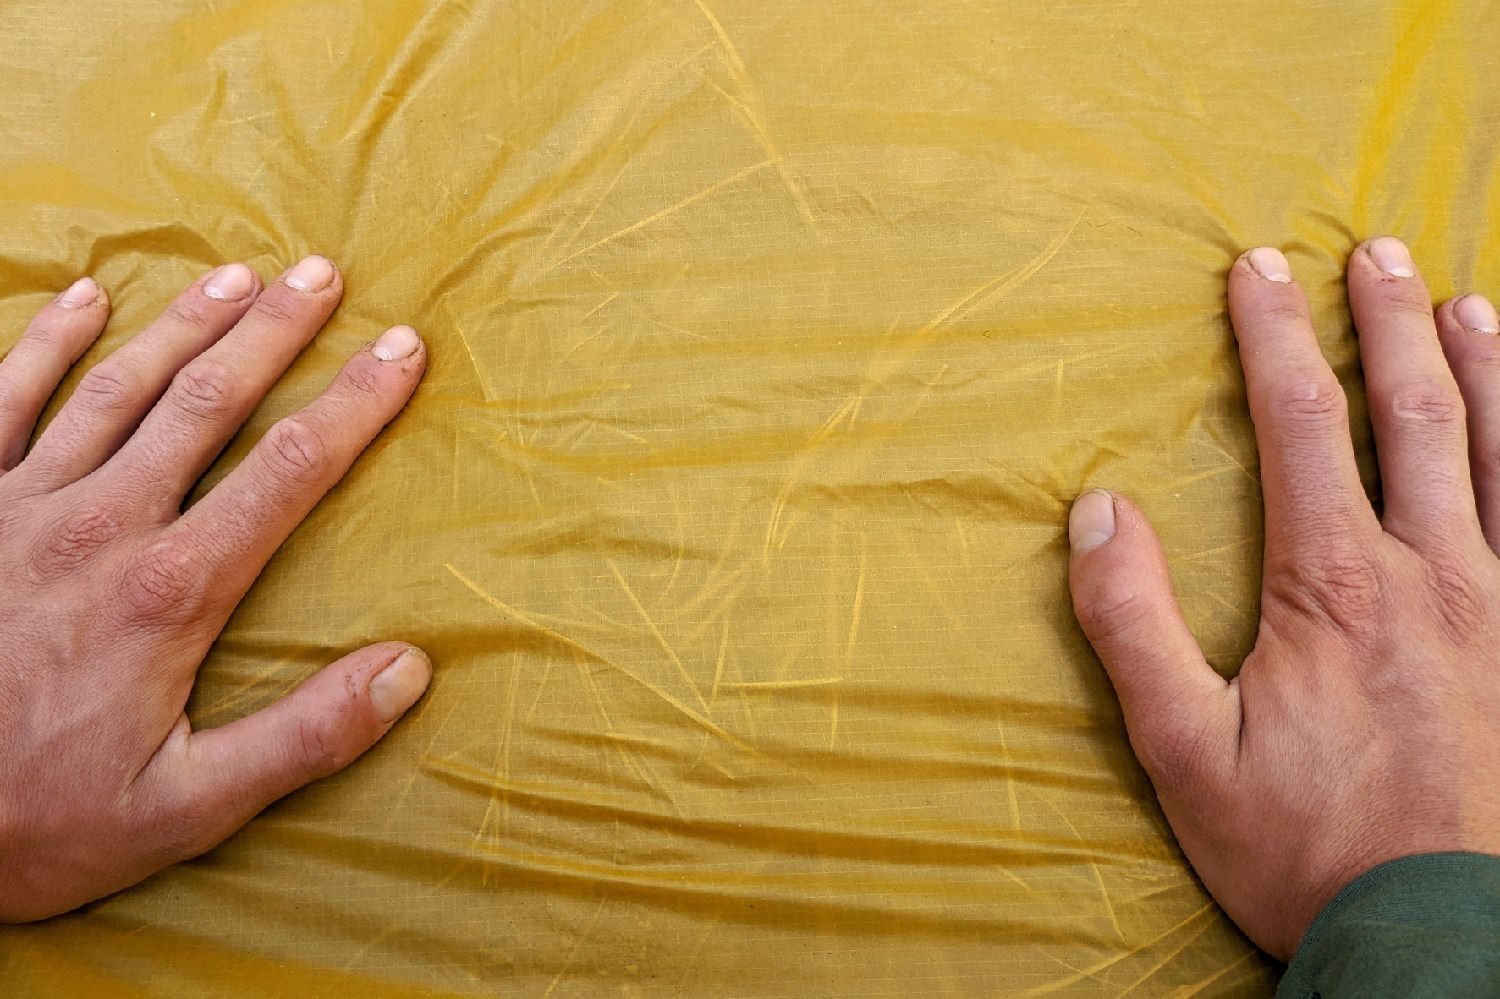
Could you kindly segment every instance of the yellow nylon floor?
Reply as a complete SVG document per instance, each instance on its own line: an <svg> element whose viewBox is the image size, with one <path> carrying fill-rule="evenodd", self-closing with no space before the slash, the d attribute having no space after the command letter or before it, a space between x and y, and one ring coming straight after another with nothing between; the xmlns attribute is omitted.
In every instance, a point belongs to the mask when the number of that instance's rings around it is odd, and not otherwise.
<svg viewBox="0 0 1500 999"><path fill-rule="evenodd" d="M1221 289L1232 258L1258 242L1283 246L1312 295L1326 351L1348 388L1366 480L1375 470L1341 284L1342 258L1364 236L1389 231L1410 240L1435 292L1500 287L1500 58L1496 3L975 2L962 0L543 0L535 2L20 2L0 5L0 351L44 300L82 272L101 279L118 305L97 361L205 268L242 258L269 276L311 250L333 256L347 273L347 301L206 481L216 481L273 419L314 396L348 354L388 325L409 320L430 340L432 368L413 403L277 557L208 658L189 713L215 726L265 705L344 651L388 637L420 643L438 664L428 697L367 759L272 808L222 848L80 913L0 934L0 992L10 995L596 996L1116 995L1265 996L1277 970L1238 934L1190 876L1128 747L1108 682L1073 623L1065 593L1065 509L1082 487L1105 484L1135 494L1161 527L1189 617L1214 665L1229 674L1254 641L1261 538L1257 461Z"/></svg>

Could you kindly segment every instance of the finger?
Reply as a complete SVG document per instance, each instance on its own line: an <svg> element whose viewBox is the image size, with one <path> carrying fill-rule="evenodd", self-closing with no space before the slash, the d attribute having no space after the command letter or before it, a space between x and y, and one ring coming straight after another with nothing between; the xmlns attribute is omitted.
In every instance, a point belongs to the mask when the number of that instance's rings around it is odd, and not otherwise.
<svg viewBox="0 0 1500 999"><path fill-rule="evenodd" d="M1359 332L1360 350L1380 466L1384 504L1383 526L1387 532L1417 549L1477 539L1478 527L1470 478L1463 401L1436 335L1431 298L1404 243L1385 235L1363 245L1350 256L1347 276L1351 309Z"/></svg>
<svg viewBox="0 0 1500 999"><path fill-rule="evenodd" d="M364 648L321 670L288 695L259 712L216 729L188 734L163 747L161 820L168 824L180 860L203 852L230 836L269 804L307 784L343 769L379 741L426 690L431 676L431 663L420 650L394 642Z"/></svg>
<svg viewBox="0 0 1500 999"><path fill-rule="evenodd" d="M149 327L88 372L34 447L24 465L27 477L39 490L54 490L86 476L109 458L130 435L179 369L230 330L250 306L260 286L256 274L243 264L229 264L203 277L181 295Z"/></svg>
<svg viewBox="0 0 1500 999"><path fill-rule="evenodd" d="M100 336L109 315L109 299L101 287L89 277L80 278L38 313L9 353L0 362L0 473L11 470L21 461L37 420L69 369Z"/></svg>
<svg viewBox="0 0 1500 999"><path fill-rule="evenodd" d="M1075 613L1115 687L1133 747L1153 780L1173 783L1228 764L1238 729L1237 706L1228 684L1208 665L1187 625L1174 594L1165 556L1151 527L1137 508L1124 498L1097 489L1080 496L1070 512L1070 583Z"/></svg>
<svg viewBox="0 0 1500 999"><path fill-rule="evenodd" d="M252 583L267 560L410 398L425 368L425 350L414 329L398 325L353 357L321 396L303 410L275 424L240 465L186 513L174 528L201 539L210 550L226 597L237 601Z"/></svg>
<svg viewBox="0 0 1500 999"><path fill-rule="evenodd" d="M1323 356L1313 329L1305 295L1293 280L1287 259L1277 250L1265 247L1249 251L1236 262L1229 275L1229 306L1246 381L1247 393L1258 445L1265 509L1267 559L1304 550L1308 544L1330 544L1379 531L1361 484L1350 439L1347 406L1343 390Z"/></svg>
<svg viewBox="0 0 1500 999"><path fill-rule="evenodd" d="M342 296L342 283L334 265L322 256L309 256L264 290L234 329L177 372L166 392L110 462L103 474L135 495L150 497L163 516L175 515L184 497L294 359L325 324Z"/></svg>
<svg viewBox="0 0 1500 999"><path fill-rule="evenodd" d="M1491 549L1500 555L1500 335L1500 320L1493 305L1481 295L1468 295L1448 302L1438 312L1439 338L1448 364L1459 388L1466 409L1470 473L1480 525Z"/></svg>

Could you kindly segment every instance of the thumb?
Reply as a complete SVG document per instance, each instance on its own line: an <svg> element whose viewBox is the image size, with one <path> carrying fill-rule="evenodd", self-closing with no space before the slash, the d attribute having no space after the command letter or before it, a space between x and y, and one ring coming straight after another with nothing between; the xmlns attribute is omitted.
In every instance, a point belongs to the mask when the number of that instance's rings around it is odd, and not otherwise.
<svg viewBox="0 0 1500 999"><path fill-rule="evenodd" d="M421 650L398 643L386 643L361 649L320 670L291 693L258 712L224 726L187 735L175 748L166 814L172 817L183 856L192 856L210 849L232 834L272 802L313 781L338 772L378 742L427 689L432 664Z"/></svg>
<svg viewBox="0 0 1500 999"><path fill-rule="evenodd" d="M1174 594L1165 555L1152 528L1133 502L1102 490L1091 490L1074 501L1069 520L1071 592L1076 616L1110 677L1120 701L1132 744L1153 780L1186 776L1215 761L1215 751L1225 749L1238 730L1238 702L1228 684L1208 665L1188 627Z"/></svg>

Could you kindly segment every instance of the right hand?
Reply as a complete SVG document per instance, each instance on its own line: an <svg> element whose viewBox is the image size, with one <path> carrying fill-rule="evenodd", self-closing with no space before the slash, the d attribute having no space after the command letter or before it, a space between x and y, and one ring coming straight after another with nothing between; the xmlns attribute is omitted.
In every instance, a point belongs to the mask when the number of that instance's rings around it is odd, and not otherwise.
<svg viewBox="0 0 1500 999"><path fill-rule="evenodd" d="M1184 622L1158 541L1139 510L1123 497L1095 491L1078 498L1070 517L1071 584L1077 615L1117 689L1131 740L1185 854L1210 892L1251 939L1277 958L1290 959L1311 921L1345 884L1381 862L1438 850L1500 854L1500 423L1500 343L1494 307L1475 294L1448 302L1433 314L1430 296L1401 242L1387 236L1358 247L1348 263L1349 298L1359 334L1383 482L1384 512L1377 520L1357 475L1344 394L1318 347L1305 298L1280 252L1261 248L1241 257L1229 274L1229 301L1261 456L1266 538L1260 626L1256 645L1235 679L1226 683L1207 663Z"/></svg>

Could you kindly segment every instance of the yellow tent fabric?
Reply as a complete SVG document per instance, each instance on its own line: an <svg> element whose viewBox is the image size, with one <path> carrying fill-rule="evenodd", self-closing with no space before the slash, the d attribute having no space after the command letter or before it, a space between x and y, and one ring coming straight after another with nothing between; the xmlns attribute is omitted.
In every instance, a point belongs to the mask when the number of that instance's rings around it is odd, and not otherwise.
<svg viewBox="0 0 1500 999"><path fill-rule="evenodd" d="M1436 293L1500 286L1500 53L1494 2L1303 3L912 0L595 0L334 3L320 0L0 5L0 350L49 294L92 272L118 304L97 361L205 268L242 258L269 276L311 250L333 256L347 273L347 302L208 478L212 483L276 417L315 395L347 354L387 325L409 320L429 338L433 366L415 401L279 555L207 659L190 711L197 725L218 725L266 704L345 650L386 637L420 643L438 663L434 688L382 745L348 771L279 803L219 850L73 915L0 933L0 990L9 995L1184 995L1265 996L1278 970L1241 937L1190 876L1125 741L1115 699L1067 609L1064 522L1069 500L1089 484L1131 491L1160 524L1190 619L1215 666L1232 673L1254 639L1260 548L1258 467L1221 290L1228 263L1248 245L1282 245L1312 294L1325 346L1364 426L1356 350L1340 290L1342 259L1361 237L1389 230L1411 241ZM1365 472L1375 484L1368 432L1355 430Z"/></svg>

